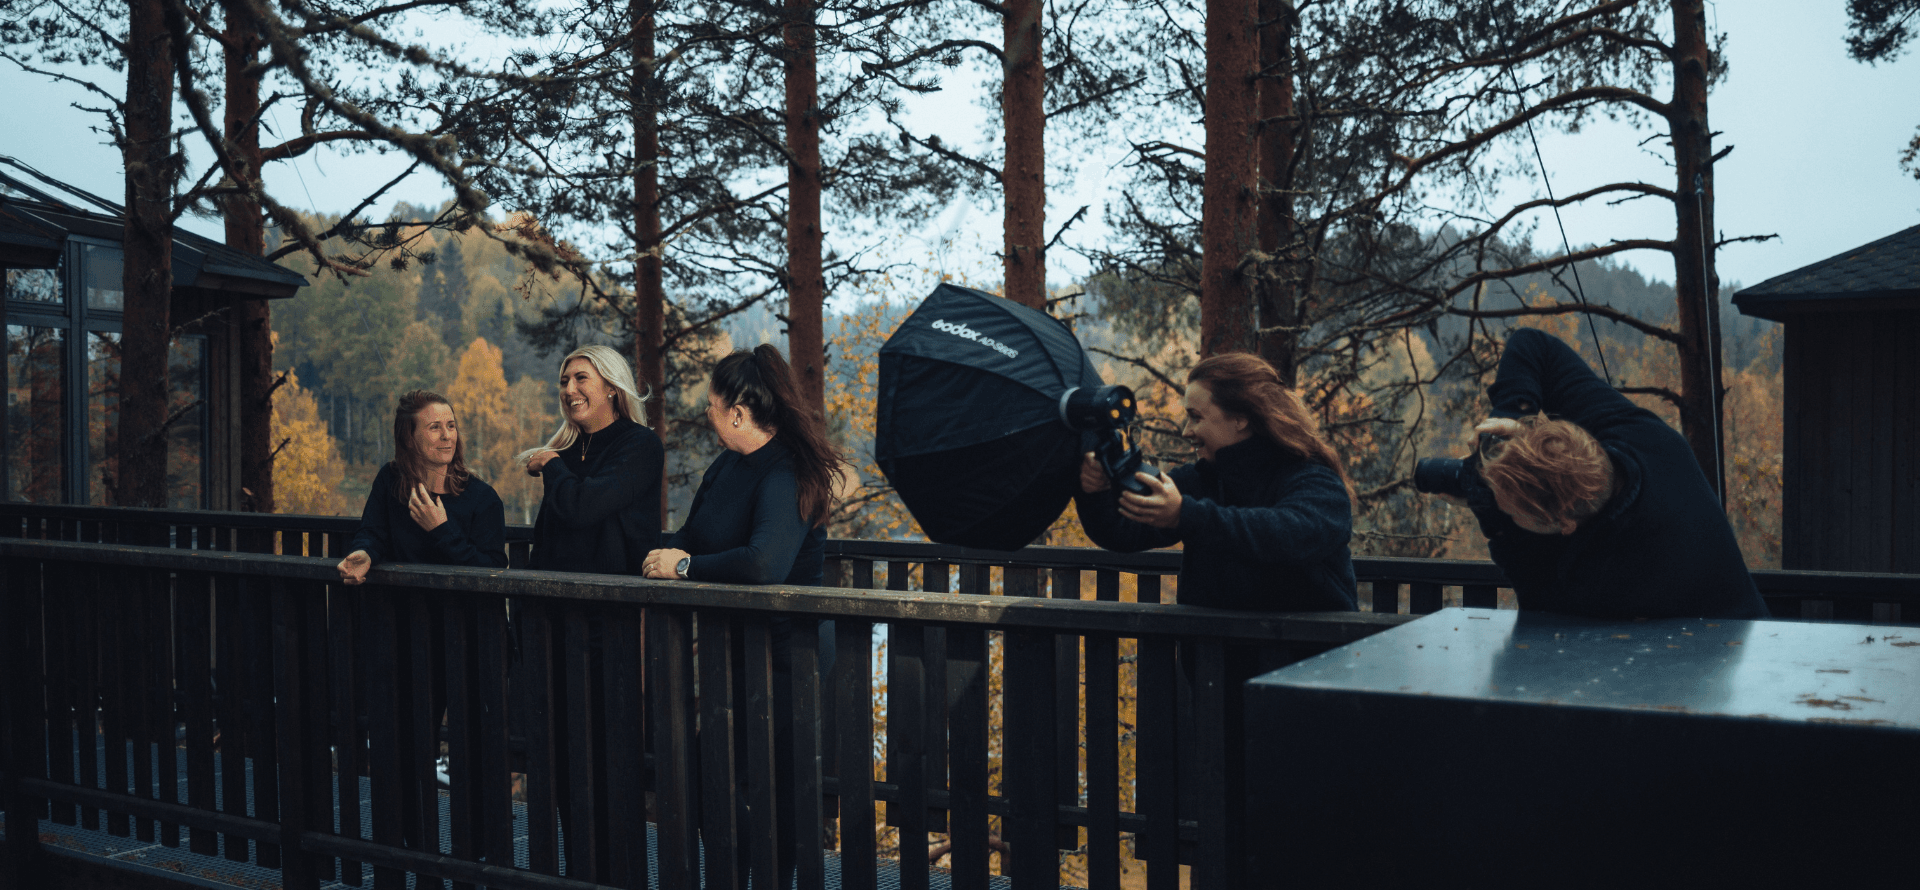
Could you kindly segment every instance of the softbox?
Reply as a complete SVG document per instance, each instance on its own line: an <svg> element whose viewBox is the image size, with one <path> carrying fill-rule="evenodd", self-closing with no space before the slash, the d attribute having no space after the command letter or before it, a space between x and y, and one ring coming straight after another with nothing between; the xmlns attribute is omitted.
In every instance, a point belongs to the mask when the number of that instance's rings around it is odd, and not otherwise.
<svg viewBox="0 0 1920 890"><path fill-rule="evenodd" d="M1070 388L1102 386L1099 375L1067 325L1042 312L972 289L941 283L880 348L875 453L880 468L927 535L935 542L985 549L1016 550L1033 542L1061 513L1077 487L1083 437L1061 421L1060 400Z"/></svg>

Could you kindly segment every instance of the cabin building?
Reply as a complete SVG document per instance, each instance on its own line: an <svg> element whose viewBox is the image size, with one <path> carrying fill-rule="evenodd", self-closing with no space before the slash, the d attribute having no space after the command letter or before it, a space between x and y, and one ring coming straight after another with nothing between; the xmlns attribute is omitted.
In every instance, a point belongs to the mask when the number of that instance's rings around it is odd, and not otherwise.
<svg viewBox="0 0 1920 890"><path fill-rule="evenodd" d="M1732 301L1742 313L1784 324L1783 567L1787 569L1895 573L1920 573L1920 347L1920 226L1916 226L1738 291Z"/></svg>
<svg viewBox="0 0 1920 890"><path fill-rule="evenodd" d="M0 413L0 440L5 442L5 501L108 505L117 423L119 337L121 333L123 207L40 174L12 158L0 157L0 327L5 327L5 411ZM189 509L240 510L240 358L235 301L290 298L307 282L301 275L183 229L175 229L172 253L174 284L170 316L179 332L170 354L170 408L183 414L168 429L168 507Z"/></svg>

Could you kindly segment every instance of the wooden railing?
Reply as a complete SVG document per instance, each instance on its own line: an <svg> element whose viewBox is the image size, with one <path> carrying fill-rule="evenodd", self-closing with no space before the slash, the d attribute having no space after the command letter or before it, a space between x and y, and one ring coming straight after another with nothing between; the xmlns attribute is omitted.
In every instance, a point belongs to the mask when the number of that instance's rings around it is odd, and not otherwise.
<svg viewBox="0 0 1920 890"><path fill-rule="evenodd" d="M1176 886L1179 862L1193 865L1193 887L1243 885L1236 680L1250 663L1275 667L1411 619L1370 613L1279 615L1073 598L1081 568L994 564L965 555L919 563L918 583L941 588L950 565L963 589L1052 590L1054 597L734 586L529 571L377 566L365 587L338 587L333 561L352 524L306 518L9 506L0 517L0 627L5 635L7 863L17 873L33 868L40 819L278 867L288 890L309 890L329 881L403 887L408 875L494 888L689 887L740 887L792 856L802 888L824 887L823 829L835 828L840 886L872 889L884 871L911 889L929 886L928 858L915 839L939 832L952 844L952 885L984 888L994 856L1016 887L1061 886L1064 850L1084 857L1087 887L1119 887L1122 858L1145 860L1151 887ZM1096 594L1117 590L1124 571L1146 592L1164 566L1122 558L1090 565ZM899 859L883 863L876 841L876 801L907 844ZM816 670L816 626L825 619L837 625L835 670L823 679ZM909 553L850 551L835 551L856 585L870 556L898 566ZM443 793L433 778L443 739L452 783ZM877 626L887 627L884 664L875 665ZM246 552L273 539L294 555ZM773 644L784 621L791 646Z"/></svg>
<svg viewBox="0 0 1920 890"><path fill-rule="evenodd" d="M829 583L859 589L884 588L902 591L965 592L1042 595L1058 584L1067 592L1091 585L1083 595L1099 600L1144 602L1174 602L1177 595L1162 579L1178 574L1179 554L1168 550L1125 555L1090 549L1036 546L1010 553L917 542L834 539L828 541ZM75 541L120 541L186 548L341 557L358 524L357 518L0 503L0 534ZM1837 572L1761 570L1752 573L1775 618L1873 623L1920 623L1920 575ZM1367 557L1354 559L1363 609L1423 615L1447 606L1500 607L1508 583L1498 566L1484 561ZM509 526L507 537L512 566L524 567L532 533L529 526Z"/></svg>

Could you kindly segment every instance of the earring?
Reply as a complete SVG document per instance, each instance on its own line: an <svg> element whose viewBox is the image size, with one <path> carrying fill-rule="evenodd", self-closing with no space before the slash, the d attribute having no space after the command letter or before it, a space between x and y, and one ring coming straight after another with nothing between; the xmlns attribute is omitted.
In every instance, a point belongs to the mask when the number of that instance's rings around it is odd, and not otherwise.
<svg viewBox="0 0 1920 890"><path fill-rule="evenodd" d="M740 423L737 419L733 421L732 426L737 429L740 425Z"/></svg>

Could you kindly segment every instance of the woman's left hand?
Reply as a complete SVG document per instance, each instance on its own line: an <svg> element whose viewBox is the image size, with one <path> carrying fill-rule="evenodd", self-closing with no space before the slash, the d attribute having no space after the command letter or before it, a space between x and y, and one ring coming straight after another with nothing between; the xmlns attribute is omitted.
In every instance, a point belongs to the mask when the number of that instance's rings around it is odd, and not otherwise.
<svg viewBox="0 0 1920 890"><path fill-rule="evenodd" d="M431 531L447 521L447 515L444 507L436 497L422 484L417 484L409 499L408 507L411 517L423 530Z"/></svg>
<svg viewBox="0 0 1920 890"><path fill-rule="evenodd" d="M1136 472L1136 479L1141 480L1149 490L1146 495L1123 491L1119 499L1119 510L1122 517L1154 527L1166 529L1175 528L1179 525L1182 496L1171 478L1163 473L1156 476Z"/></svg>
<svg viewBox="0 0 1920 890"><path fill-rule="evenodd" d="M676 580L680 579L677 569L680 560L690 558L690 554L684 550L672 549L659 549L650 552L643 562L643 576L649 578Z"/></svg>

